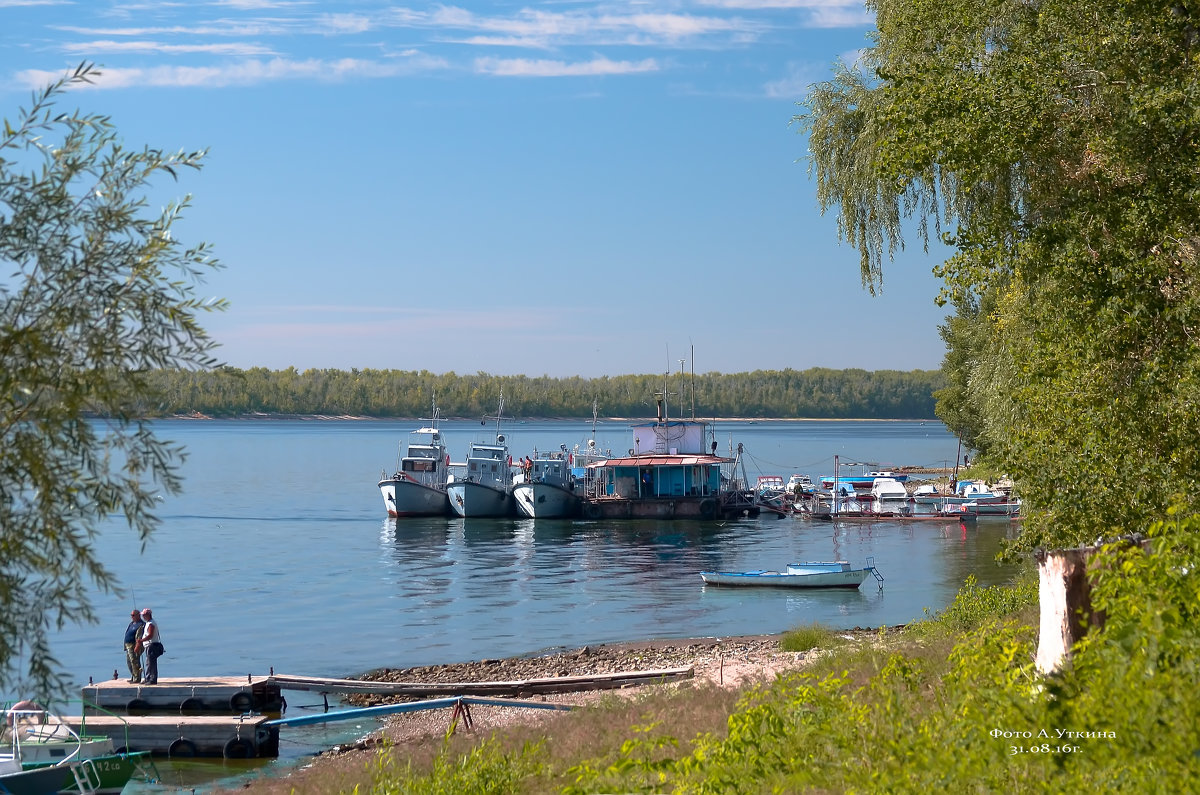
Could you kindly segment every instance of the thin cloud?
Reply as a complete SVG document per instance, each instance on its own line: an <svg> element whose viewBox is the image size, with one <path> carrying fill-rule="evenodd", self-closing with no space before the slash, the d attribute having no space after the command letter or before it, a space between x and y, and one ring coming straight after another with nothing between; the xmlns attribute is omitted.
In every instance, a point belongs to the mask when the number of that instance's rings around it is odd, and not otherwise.
<svg viewBox="0 0 1200 795"><path fill-rule="evenodd" d="M598 58L587 62L575 63L547 60L479 58L475 62L475 72L499 76L532 77L565 77L616 75L652 72L658 71L659 67L655 59L646 59L637 62L625 61L613 61L606 58Z"/></svg>
<svg viewBox="0 0 1200 795"><path fill-rule="evenodd" d="M795 100L806 95L810 86L822 78L824 72L811 64L805 64L789 63L787 74L783 77L769 82L764 85L764 92L767 97Z"/></svg>
<svg viewBox="0 0 1200 795"><path fill-rule="evenodd" d="M104 90L134 87L199 87L216 88L284 80L306 79L335 82L351 78L382 78L448 69L445 59L416 54L408 58L381 62L352 59L329 60L311 59L298 61L278 58L265 61L255 60L209 67L109 68L102 70L102 76L87 88ZM61 73L38 70L25 70L16 75L16 82L27 87L36 88L63 77Z"/></svg>
<svg viewBox="0 0 1200 795"><path fill-rule="evenodd" d="M217 44L173 45L152 41L128 41L98 40L98 41L70 43L63 45L63 51L71 54L128 53L192 54L197 53L232 56L263 56L277 54L271 49L260 45L248 44Z"/></svg>
<svg viewBox="0 0 1200 795"><path fill-rule="evenodd" d="M806 27L825 28L850 28L874 25L874 14L868 11L860 0L700 0L700 4L704 6L748 11L763 10L801 10L809 12L804 23Z"/></svg>
<svg viewBox="0 0 1200 795"><path fill-rule="evenodd" d="M291 0L214 0L213 5L232 8L239 10L256 10L302 8L311 4L305 0L298 2Z"/></svg>
<svg viewBox="0 0 1200 795"><path fill-rule="evenodd" d="M0 0L0 8L34 7L45 6L70 5L74 3L70 0Z"/></svg>
<svg viewBox="0 0 1200 795"><path fill-rule="evenodd" d="M742 38L763 31L764 25L739 18L667 13L657 14L647 13L625 14L578 12L550 13L525 9L511 17L487 17L456 7L442 7L426 16L406 10L389 18L395 26L425 28L446 31L440 35L458 43L492 45L498 42L508 46L517 41L541 48L578 44L617 43L627 45L677 44L682 41L722 35L732 35ZM478 36L450 37L448 31L478 32Z"/></svg>
<svg viewBox="0 0 1200 795"><path fill-rule="evenodd" d="M54 30L88 36L103 36L118 37L129 36L198 35L219 36L262 36L291 34L296 32L295 26L284 24L280 22L245 22L219 21L214 23L192 26L116 27L101 28L80 26L58 25L48 26Z"/></svg>
<svg viewBox="0 0 1200 795"><path fill-rule="evenodd" d="M863 7L857 8L823 8L814 10L810 20L811 27L824 28L850 28L874 25L874 16Z"/></svg>
<svg viewBox="0 0 1200 795"><path fill-rule="evenodd" d="M318 26L326 29L327 34L352 34L366 32L373 28L370 18L358 14L342 13L321 15L318 19Z"/></svg>

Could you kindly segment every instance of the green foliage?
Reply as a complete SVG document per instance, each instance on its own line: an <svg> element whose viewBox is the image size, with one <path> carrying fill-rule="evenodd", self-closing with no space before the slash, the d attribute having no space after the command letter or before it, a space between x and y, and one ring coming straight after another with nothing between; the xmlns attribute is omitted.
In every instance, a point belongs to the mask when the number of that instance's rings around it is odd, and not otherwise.
<svg viewBox="0 0 1200 795"><path fill-rule="evenodd" d="M538 776L541 766L536 757L541 753L541 744L525 744L518 753L507 754L497 749L492 741L484 740L463 754L454 753L446 742L428 772L418 772L409 764L399 766L391 749L384 749L372 759L373 784L370 791L371 795L506 795L518 791L520 782Z"/></svg>
<svg viewBox="0 0 1200 795"><path fill-rule="evenodd" d="M1115 545L1096 561L1095 606L1107 612L1107 624L1077 647L1072 669L1046 680L1034 671L1036 628L1004 615L1030 601L1029 587L979 589L971 581L939 621L955 629L957 639L949 656L919 647L889 655L864 681L859 673L796 673L750 695L730 721L726 737L701 737L694 750L666 768L660 791L711 793L742 792L866 791L1045 792L1113 791L1171 792L1200 774L1200 728L1194 720L1200 706L1200 590L1195 567L1200 561L1200 519L1158 524L1151 531L1153 555L1127 545ZM577 792L622 791L624 784L615 765L603 771L595 765L581 773Z"/></svg>
<svg viewBox="0 0 1200 795"><path fill-rule="evenodd" d="M1087 791L1178 792L1200 776L1200 582L1200 518L1183 514L1149 528L1149 551L1125 542L1112 544L1092 560L1094 607L1106 614L1106 623L1075 647L1072 665L1056 676L1040 677L1033 666L1038 633L1029 616L1034 580L1023 574L1012 587L980 588L969 579L950 607L936 618L897 636L880 635L887 647L833 653L817 663L746 692L723 732L681 739L688 729L665 716L633 726L621 748L582 760L550 759L539 767L528 760L529 750L501 755L486 744L457 759L448 753L427 776L389 771L378 792L540 792L552 781L568 781L563 792L750 793L795 792L1083 792Z"/></svg>
<svg viewBox="0 0 1200 795"><path fill-rule="evenodd" d="M170 232L188 201L171 204L157 215L147 214L145 192L152 179L200 166L204 152L167 154L154 149L126 150L107 116L58 113L53 104L69 86L91 81L99 73L87 64L33 97L33 104L14 121L5 120L0 140L0 261L8 270L0 289L0 571L0 682L34 695L53 696L64 687L47 641L49 628L94 620L90 587L116 591L118 581L96 559L91 545L95 523L112 513L121 513L144 541L156 525L156 495L178 492L181 450L157 440L139 411L152 393L152 370L212 367L212 342L197 321L199 313L224 308L223 302L198 300L192 290L216 264L203 245L186 249ZM20 657L28 657L28 673L17 670ZM85 419L94 414L108 418L102 425Z"/></svg>
<svg viewBox="0 0 1200 795"><path fill-rule="evenodd" d="M781 650L795 652L803 652L815 649L831 649L843 644L845 640L832 630L817 623L797 627L784 633L780 640Z"/></svg>
<svg viewBox="0 0 1200 795"><path fill-rule="evenodd" d="M221 368L210 372L171 370L151 374L160 402L142 405L145 416L164 416L194 412L215 416L238 416L246 413L340 415L383 417L423 417L429 414L434 395L443 417L480 417L494 411L500 390L505 394L505 413L517 417L591 417L594 401L605 416L640 418L655 416L654 392L668 388L687 397L683 407L677 401L668 407L670 417L692 414L693 406L698 417L779 417L894 419L933 418L933 393L945 384L939 371L881 371L812 369L800 372L791 370L730 374L706 373L676 384L660 375L629 375L587 379L489 375L485 373L466 375L390 370L282 370Z"/></svg>
<svg viewBox="0 0 1200 795"><path fill-rule="evenodd" d="M953 601L946 609L938 613L934 621L928 622L937 632L961 633L975 630L987 623L1007 616L1025 607L1037 604L1038 584L1030 572L1020 576L1012 586L992 586L980 588L974 575L969 575ZM914 628L919 632L927 629L918 625Z"/></svg>
<svg viewBox="0 0 1200 795"><path fill-rule="evenodd" d="M998 470L1013 476L1027 517L1020 546L1069 546L1150 522L1181 497L1195 507L1200 456L1194 441L1200 431L1200 344L1194 331L1200 316L1200 151L1200 71L1195 67L1200 20L1185 4L1112 0L999 4L982 0L872 0L878 31L859 62L811 91L799 118L807 134L822 208L837 208L842 235L861 252L864 280L880 282L884 258L901 245L905 221L913 220L923 238L939 227L956 253L934 271L946 280L941 300L952 302L958 314L945 326L947 387L938 393L938 415Z"/></svg>

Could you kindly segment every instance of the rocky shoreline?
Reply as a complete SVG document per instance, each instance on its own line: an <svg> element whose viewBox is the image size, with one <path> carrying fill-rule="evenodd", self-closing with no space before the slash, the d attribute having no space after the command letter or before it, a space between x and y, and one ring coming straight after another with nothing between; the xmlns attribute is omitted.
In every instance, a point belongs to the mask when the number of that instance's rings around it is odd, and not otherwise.
<svg viewBox="0 0 1200 795"><path fill-rule="evenodd" d="M408 668L381 668L356 678L364 681L402 683L407 682L435 683L516 681L682 668L692 666L700 677L712 665L727 661L731 664L775 663L793 660L794 653L781 651L779 647L780 636L758 635L726 638L708 638L644 641L633 643L602 644L535 655ZM402 698L374 695L357 695L350 698L355 705L364 706L396 702Z"/></svg>
<svg viewBox="0 0 1200 795"><path fill-rule="evenodd" d="M672 684L647 686L713 686L732 689L770 680L782 673L800 668L826 652L817 649L801 652L783 651L781 645L782 635L750 635L719 638L669 639L595 645L523 656L406 668L379 668L354 678L364 681L400 683L435 683L518 682L528 680L692 668L693 678ZM336 780L350 771L361 771L381 746L418 746L442 739L456 717L446 708L393 715L382 729L347 745L331 748L283 778L260 778L239 789L268 795L322 791L320 783ZM508 706L474 705L469 710L476 730L484 732L549 720L561 712ZM646 685L613 690L583 690L530 696L514 700L582 707L607 697L632 697L645 690ZM350 696L347 700L354 706L372 706L416 700L412 697L371 694ZM847 643L870 643L878 640L881 630L858 627L834 633Z"/></svg>
<svg viewBox="0 0 1200 795"><path fill-rule="evenodd" d="M693 667L692 684L706 682L727 688L741 687L755 680L768 680L783 671L801 666L820 651L788 652L780 650L781 635L755 635L738 637L659 640L594 645L533 655L406 668L379 668L354 678L371 682L440 683L517 681ZM348 744L328 749L282 778L268 777L249 782L238 789L268 795L321 791L320 781L336 780L352 771L361 771L382 745L414 747L442 739L454 718L448 708L393 715L382 729ZM561 714L550 710L473 705L470 714L477 730L489 731L517 725L532 725ZM634 696L645 687L631 687L618 690L592 690L531 696L524 700L578 707L585 706L607 696ZM353 695L347 699L353 706L372 706L416 700L405 696ZM847 633L847 637L869 631L856 629Z"/></svg>

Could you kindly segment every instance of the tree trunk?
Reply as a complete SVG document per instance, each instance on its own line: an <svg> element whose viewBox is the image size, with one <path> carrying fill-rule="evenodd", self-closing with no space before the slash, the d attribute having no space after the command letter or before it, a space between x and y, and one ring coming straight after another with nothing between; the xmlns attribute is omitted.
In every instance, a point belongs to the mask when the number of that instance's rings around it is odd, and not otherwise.
<svg viewBox="0 0 1200 795"><path fill-rule="evenodd" d="M1104 625L1105 615L1092 610L1090 597L1091 585L1088 576L1088 561L1101 547L1091 546L1064 550L1038 550L1035 556L1038 564L1040 617L1039 643L1035 662L1038 672L1046 676L1058 671L1069 662L1072 648L1092 627L1098 628ZM1149 542L1135 537L1135 542L1143 549L1149 549Z"/></svg>

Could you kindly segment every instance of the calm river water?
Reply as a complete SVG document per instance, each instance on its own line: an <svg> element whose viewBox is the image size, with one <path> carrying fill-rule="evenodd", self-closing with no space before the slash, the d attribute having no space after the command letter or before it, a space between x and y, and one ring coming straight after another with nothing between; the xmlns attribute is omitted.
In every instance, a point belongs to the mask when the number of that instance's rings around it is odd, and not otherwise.
<svg viewBox="0 0 1200 795"><path fill-rule="evenodd" d="M97 540L100 556L128 588L125 596L95 594L100 626L68 626L51 639L57 658L78 684L125 674L121 638L131 605L154 608L168 652L159 665L163 677L281 673L341 677L375 668L435 664L639 639L776 633L811 621L842 628L903 624L946 606L969 574L984 584L1003 582L1012 572L994 561L1002 541L1016 531L1007 521L981 521L976 527L953 524L835 524L769 517L721 523L420 519L388 520L376 484L382 471L394 471L398 447L420 423L409 421L178 421L160 422L157 432L186 446L185 493L162 502L160 529L144 550L121 518L105 523ZM956 439L938 422L717 422L719 450L742 443L751 481L759 474L832 474L833 460L890 465L952 466L959 453ZM844 559L861 566L869 556L887 580L881 591L872 580L851 592L705 589L698 571L774 568L799 560ZM587 442L592 423L580 421L509 423L505 429L513 456ZM494 431L474 420L442 423L454 461L464 459L469 442ZM597 445L620 452L631 446L630 422L605 420L596 428ZM284 758L305 752L307 739L291 751L283 735ZM319 701L319 696L294 694L288 702Z"/></svg>

